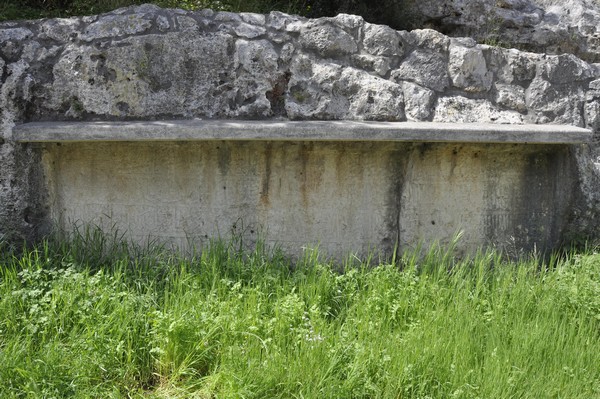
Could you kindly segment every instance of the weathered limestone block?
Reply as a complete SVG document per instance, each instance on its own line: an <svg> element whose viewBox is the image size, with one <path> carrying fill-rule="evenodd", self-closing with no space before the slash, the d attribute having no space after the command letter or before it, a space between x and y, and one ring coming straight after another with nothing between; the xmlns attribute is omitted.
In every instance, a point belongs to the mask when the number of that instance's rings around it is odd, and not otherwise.
<svg viewBox="0 0 600 399"><path fill-rule="evenodd" d="M171 27L171 24L168 18L163 15L159 15L156 19L156 25L158 29L160 32L164 32L168 31Z"/></svg>
<svg viewBox="0 0 600 399"><path fill-rule="evenodd" d="M487 122L509 124L519 124L524 122L523 117L520 113L508 110L502 110L492 105L489 101L469 99L461 96L438 97L435 107L435 112L433 117L433 121L440 122L451 122L470 123Z"/></svg>
<svg viewBox="0 0 600 399"><path fill-rule="evenodd" d="M128 14L129 15L107 15L100 18L95 22L88 26L81 36L81 39L85 41L89 41L111 37L132 35L142 33L148 31L152 26L152 21L146 18L144 15Z"/></svg>
<svg viewBox="0 0 600 399"><path fill-rule="evenodd" d="M363 49L371 55L391 57L403 57L405 50L405 45L399 33L387 26L366 23L364 28Z"/></svg>
<svg viewBox="0 0 600 399"><path fill-rule="evenodd" d="M334 86L334 90L342 92L349 100L349 106L347 112L344 116L346 119L356 115L359 119L379 121L401 121L405 120L403 91L401 86L384 79L379 78L362 71L351 68L345 68L342 72L338 83Z"/></svg>
<svg viewBox="0 0 600 399"><path fill-rule="evenodd" d="M589 64L570 54L563 54L565 55L553 56L547 56L544 62L539 63L540 73L542 78L550 82L561 84L568 83L575 81L580 81L592 78L594 74L594 70Z"/></svg>
<svg viewBox="0 0 600 399"><path fill-rule="evenodd" d="M298 22L300 19L299 17L290 15L277 11L273 11L266 17L266 27L279 31L284 31L288 25Z"/></svg>
<svg viewBox="0 0 600 399"><path fill-rule="evenodd" d="M220 34L197 35L170 33L162 35L150 35L133 37L122 40L118 45L101 50L91 46L68 46L53 70L54 81L50 89L50 100L47 106L55 111L66 110L71 117L80 117L85 113L102 115L150 117L167 113L182 116L196 114L210 116L225 116L237 109L246 98L236 98L232 75L234 40L232 36Z"/></svg>
<svg viewBox="0 0 600 399"><path fill-rule="evenodd" d="M194 32L198 30L199 26L198 22L193 18L183 15L178 15L175 19L175 24L178 30L182 32ZM224 27L221 24L220 29L228 33L234 28L228 27Z"/></svg>
<svg viewBox="0 0 600 399"><path fill-rule="evenodd" d="M363 26L365 22L362 16L356 15L341 13L333 17L327 19L330 21L344 29L348 31L355 31L359 28Z"/></svg>
<svg viewBox="0 0 600 399"><path fill-rule="evenodd" d="M279 57L281 61L285 64L289 63L290 62L295 51L296 50L294 45L293 44L288 42L283 45L280 51Z"/></svg>
<svg viewBox="0 0 600 399"><path fill-rule="evenodd" d="M407 57L403 61L399 68L392 71L391 78L397 82L405 80L410 81L439 92L443 92L449 85L448 66L447 58L443 54L430 50L416 49Z"/></svg>
<svg viewBox="0 0 600 399"><path fill-rule="evenodd" d="M258 115L265 117L270 115L271 111L271 104L265 94L275 85L274 79L277 75L278 67L278 55L270 42L265 40L252 41L238 40L236 43L236 52L234 66L236 73L236 82L238 82L235 88L237 102L242 105L238 108L239 115L247 115L251 117Z"/></svg>
<svg viewBox="0 0 600 399"><path fill-rule="evenodd" d="M257 38L266 34L266 29L261 26L252 25L248 23L242 23L234 27L234 31L237 36L249 39Z"/></svg>
<svg viewBox="0 0 600 399"><path fill-rule="evenodd" d="M417 29L409 32L401 31L399 33L405 42L410 46L434 51L442 53L447 53L450 43L450 38L447 36L435 30L429 29Z"/></svg>
<svg viewBox="0 0 600 399"><path fill-rule="evenodd" d="M0 29L0 42L3 43L10 41L22 41L29 38L33 36L33 32L26 28L18 27L10 28Z"/></svg>
<svg viewBox="0 0 600 399"><path fill-rule="evenodd" d="M510 85L499 83L495 84L496 95L495 100L496 104L500 105L507 108L521 112L526 112L527 108L525 100L525 90L523 87L516 85Z"/></svg>
<svg viewBox="0 0 600 399"><path fill-rule="evenodd" d="M600 131L600 96L591 98L585 103L584 111L585 119L585 126L592 129L596 131Z"/></svg>
<svg viewBox="0 0 600 399"><path fill-rule="evenodd" d="M537 76L525 92L526 104L531 113L530 117L535 117L534 123L567 123L579 126L584 126L584 121L582 113L584 102L584 92L581 87L569 85L559 85L553 84Z"/></svg>
<svg viewBox="0 0 600 399"><path fill-rule="evenodd" d="M402 83L405 105L406 116L408 120L417 121L427 121L431 119L433 112L433 107L436 97L434 91L421 86L407 81Z"/></svg>
<svg viewBox="0 0 600 399"><path fill-rule="evenodd" d="M307 50L311 50L316 52L321 56L329 58L351 54L357 52L358 48L354 37L338 26L327 23L328 21L318 20L309 22L302 28L299 43Z"/></svg>
<svg viewBox="0 0 600 399"><path fill-rule="evenodd" d="M33 32L26 28L15 27L15 28L0 29L0 56L10 61L17 61L20 57L22 52L24 41L34 35Z"/></svg>
<svg viewBox="0 0 600 399"><path fill-rule="evenodd" d="M316 60L305 54L296 57L290 68L289 94L286 100L285 108L288 116L292 119L310 118L327 119L355 119L393 121L404 120L404 109L402 89L399 85L354 68L345 68L339 65Z"/></svg>
<svg viewBox="0 0 600 399"><path fill-rule="evenodd" d="M586 127L590 128L597 132L600 131L600 79L590 82L589 86L590 90L586 94L586 100L584 110L584 115Z"/></svg>
<svg viewBox="0 0 600 399"><path fill-rule="evenodd" d="M487 70L486 61L480 48L476 47L469 48L452 44L450 47L449 62L449 75L452 81L453 86L460 88L467 92L486 92L490 90L492 83L492 73Z"/></svg>
<svg viewBox="0 0 600 399"><path fill-rule="evenodd" d="M224 11L221 11L216 13L213 17L214 20L220 22L227 22L238 23L242 21L242 19L241 15L236 13Z"/></svg>
<svg viewBox="0 0 600 399"><path fill-rule="evenodd" d="M1 91L3 81L2 77L3 77L5 70L5 62L1 57L0 60L0 93Z"/></svg>
<svg viewBox="0 0 600 399"><path fill-rule="evenodd" d="M416 28L428 25L453 37L471 36L480 42L493 43L509 47L516 47L530 51L555 54L571 53L587 61L596 62L600 59L600 4L594 0L567 0L563 1L549 0L423 0L421 1L402 1L398 4L404 15L409 15L407 28Z"/></svg>
<svg viewBox="0 0 600 399"><path fill-rule="evenodd" d="M79 33L80 20L77 18L70 18L68 19L46 19L40 26L39 37L42 39L49 39L65 43L75 39Z"/></svg>
<svg viewBox="0 0 600 399"><path fill-rule="evenodd" d="M263 14L253 13L249 13L245 12L239 14L243 22L253 25L262 26L264 26L266 22L266 16Z"/></svg>
<svg viewBox="0 0 600 399"><path fill-rule="evenodd" d="M339 81L342 69L340 65L329 63L319 60L314 60L305 54L300 54L295 57L290 66L291 78L289 82L289 94L285 104L287 116L292 119L300 119L304 117L311 119L317 118L330 119L341 119L348 107L348 101L338 93L334 93L334 84Z"/></svg>
<svg viewBox="0 0 600 399"><path fill-rule="evenodd" d="M498 82L501 83L511 84L516 83L521 84L532 81L536 75L537 63L542 59L543 55L518 51L515 49L508 49L489 47L485 50L489 51L488 64L491 70L495 71Z"/></svg>
<svg viewBox="0 0 600 399"><path fill-rule="evenodd" d="M390 60L388 57L374 56L366 54L355 54L350 58L355 66L361 69L374 72L381 77L385 77L390 70L391 69Z"/></svg>

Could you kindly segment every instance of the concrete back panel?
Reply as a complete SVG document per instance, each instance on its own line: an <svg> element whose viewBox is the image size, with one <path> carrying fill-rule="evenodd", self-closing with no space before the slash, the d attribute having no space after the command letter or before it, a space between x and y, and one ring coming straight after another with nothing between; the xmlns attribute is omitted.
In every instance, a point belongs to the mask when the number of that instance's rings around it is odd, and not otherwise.
<svg viewBox="0 0 600 399"><path fill-rule="evenodd" d="M279 141L274 133L260 138L244 136L244 130L237 127L236 134L204 137L196 131L195 141L187 137L176 141L177 129L165 130L164 136L128 136L114 126L110 134L99 139L93 130L82 129L76 138L41 129L41 125L28 124L15 131L20 141L41 142L44 169L52 218L64 230L91 223L106 230L117 229L136 242L156 241L179 248L204 245L211 238L238 236L251 246L260 238L292 255L300 255L305 248L318 246L325 254L340 258L351 252L364 256L370 252L388 257L398 243L401 250L435 242L448 243L459 230L464 234L458 248L467 251L483 246L493 246L510 251L551 249L559 245L569 205L572 201L575 168L569 145L559 144L499 143L499 136L484 143L418 142L399 140L370 140L374 134L334 140L335 134L328 134L326 140L300 140L294 129L283 130Z"/></svg>

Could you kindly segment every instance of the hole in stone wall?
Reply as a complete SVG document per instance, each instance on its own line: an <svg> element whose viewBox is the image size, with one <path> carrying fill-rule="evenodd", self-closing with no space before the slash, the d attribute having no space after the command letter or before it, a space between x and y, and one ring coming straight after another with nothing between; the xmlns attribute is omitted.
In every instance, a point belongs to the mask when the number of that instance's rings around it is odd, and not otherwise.
<svg viewBox="0 0 600 399"><path fill-rule="evenodd" d="M24 211L23 216L24 221L29 224L32 222L31 210L28 206Z"/></svg>

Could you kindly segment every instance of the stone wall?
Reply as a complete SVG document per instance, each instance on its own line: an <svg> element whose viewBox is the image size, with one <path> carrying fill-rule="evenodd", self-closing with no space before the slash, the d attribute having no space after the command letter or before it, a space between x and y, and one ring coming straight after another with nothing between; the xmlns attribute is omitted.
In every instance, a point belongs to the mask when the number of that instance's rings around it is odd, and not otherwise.
<svg viewBox="0 0 600 399"><path fill-rule="evenodd" d="M310 20L275 12L268 15L220 13L210 11L188 12L143 5L92 17L1 23L0 28L0 237L7 239L35 239L49 229L49 210L39 149L14 142L13 127L24 122L58 120L123 120L191 118L226 119L357 120L569 124L600 131L600 64L587 63L570 54L546 55L478 44L471 38L450 38L433 30L395 31L388 27L367 23L360 17L348 15ZM575 170L569 212L564 218L563 240L599 237L600 173L595 162L600 150L596 142L568 148Z"/></svg>

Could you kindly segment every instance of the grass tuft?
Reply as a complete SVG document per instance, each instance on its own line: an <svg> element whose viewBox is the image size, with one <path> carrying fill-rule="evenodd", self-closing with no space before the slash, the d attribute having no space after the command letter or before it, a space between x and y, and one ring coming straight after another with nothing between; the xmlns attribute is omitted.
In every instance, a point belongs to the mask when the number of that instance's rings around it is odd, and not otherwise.
<svg viewBox="0 0 600 399"><path fill-rule="evenodd" d="M592 251L555 258L543 265L536 258L510 263L494 252L481 252L460 260L451 251L435 246L425 255L398 253L390 263L359 262L351 257L342 265L328 263L313 249L293 264L281 254L259 245L255 251L243 251L238 242L216 241L186 257L178 256L157 247L140 248L125 244L120 235L106 236L91 228L65 240L47 241L20 253L0 244L0 398L70 398L87 397L189 398L235 397L256 398L471 398L550 397L588 398L600 396L600 257Z"/></svg>

